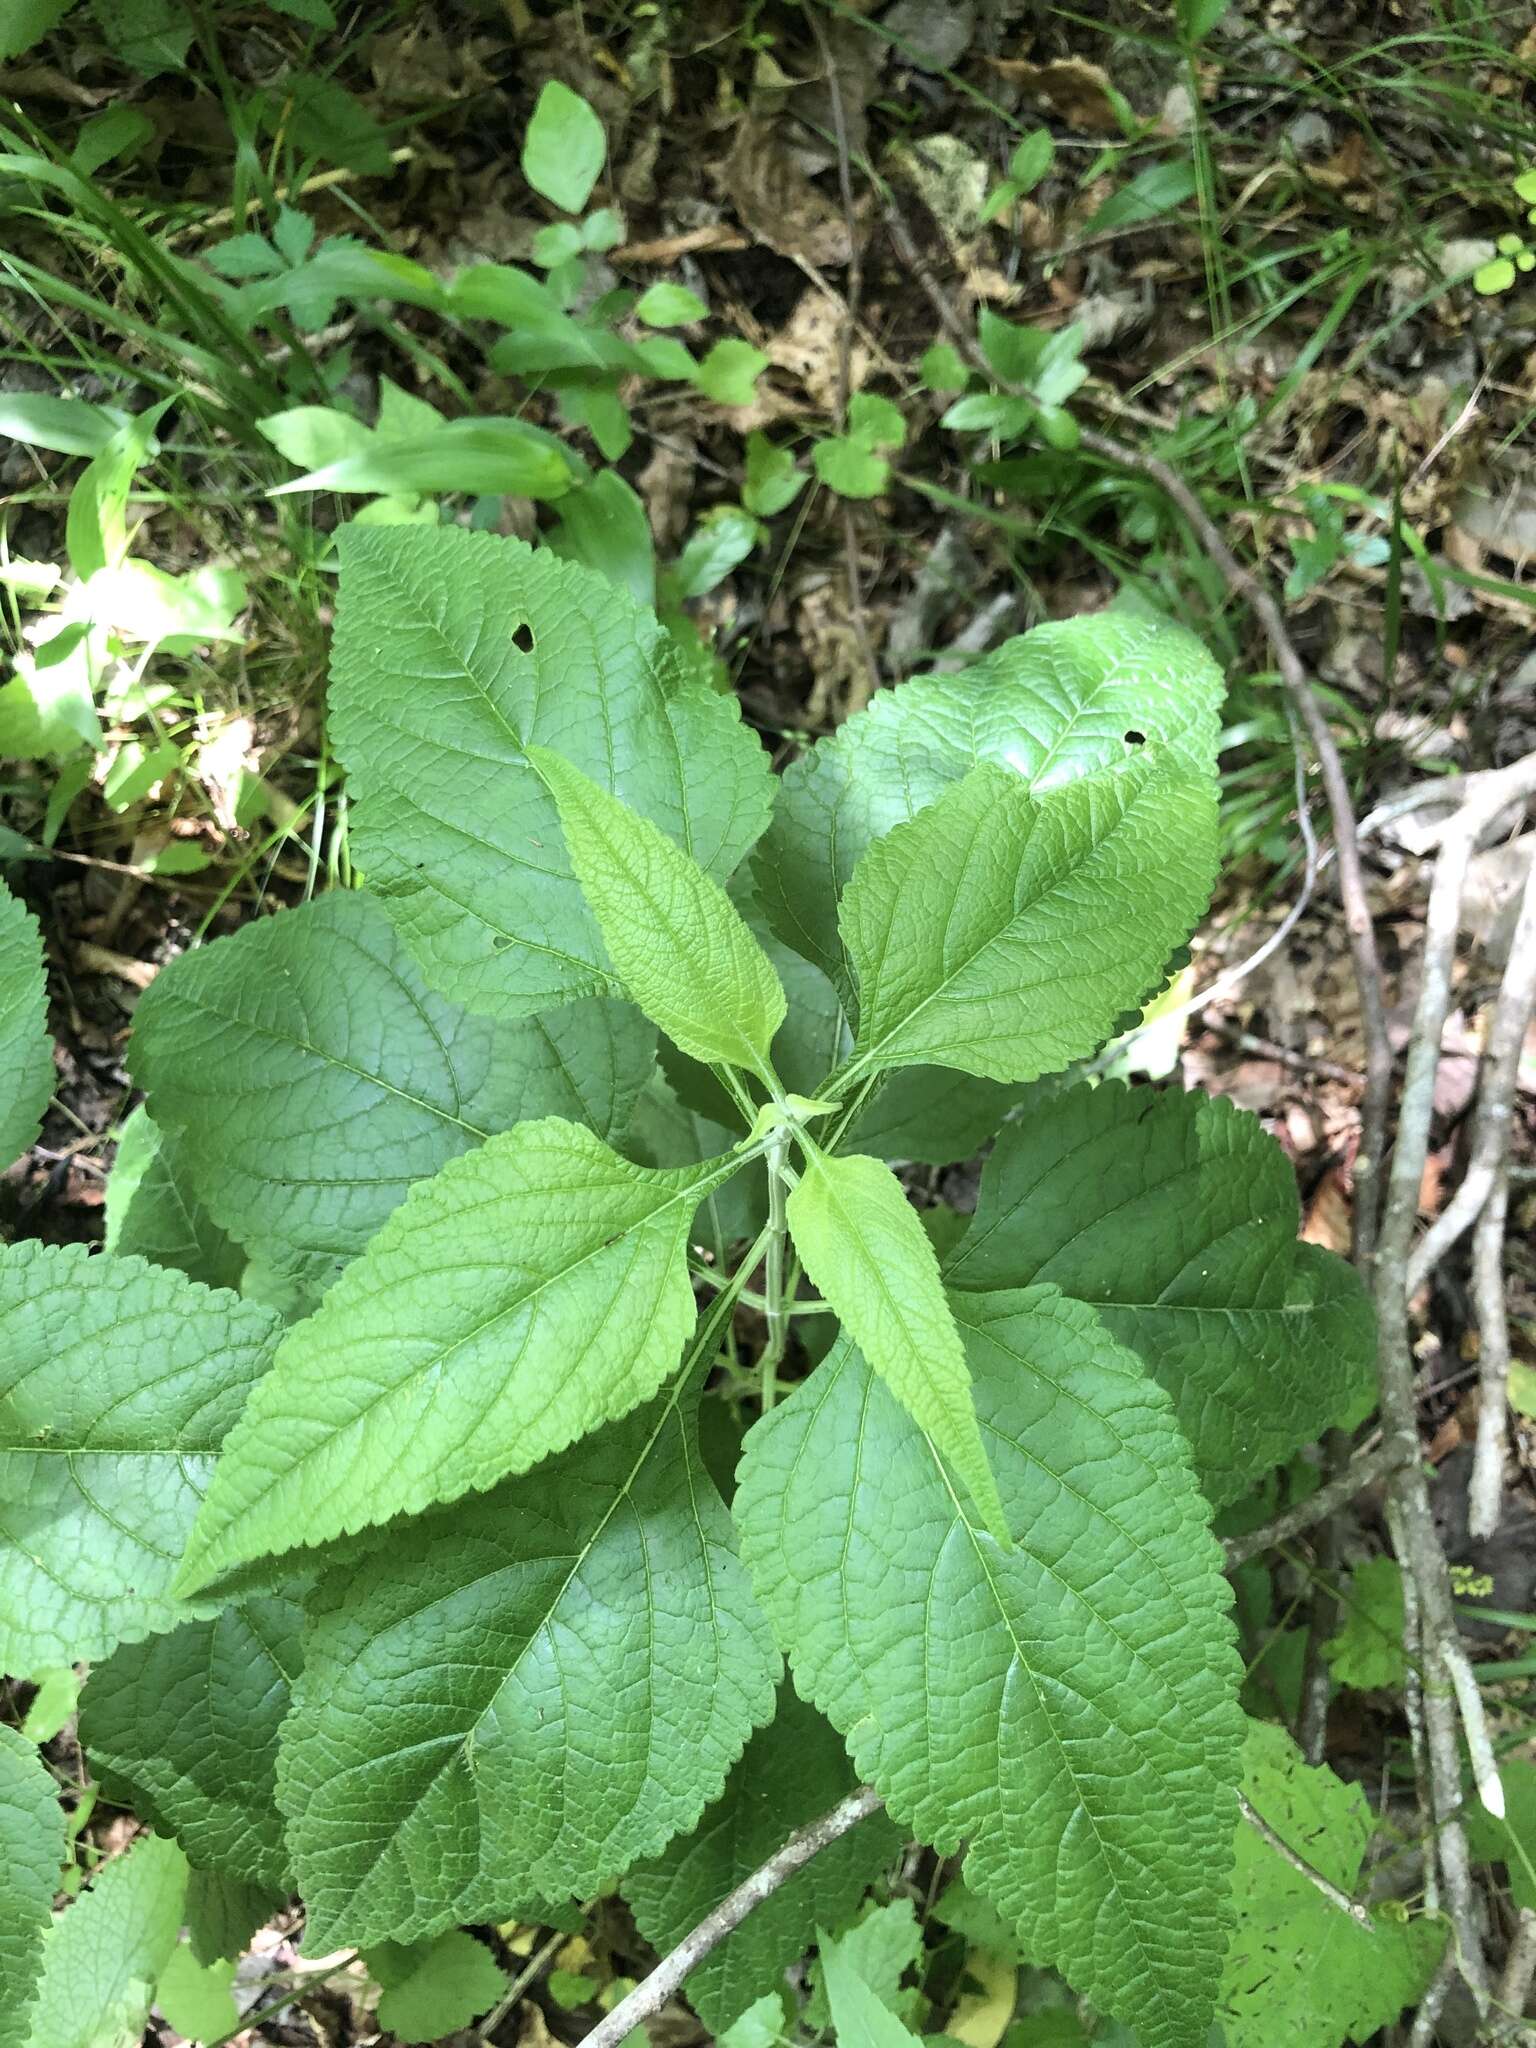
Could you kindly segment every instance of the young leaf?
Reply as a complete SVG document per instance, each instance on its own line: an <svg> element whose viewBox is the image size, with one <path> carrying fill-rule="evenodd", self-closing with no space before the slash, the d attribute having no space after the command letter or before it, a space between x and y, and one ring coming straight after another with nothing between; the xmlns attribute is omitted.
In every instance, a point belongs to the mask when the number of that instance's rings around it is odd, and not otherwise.
<svg viewBox="0 0 1536 2048"><path fill-rule="evenodd" d="M683 286L667 281L658 281L649 287L641 296L635 307L636 316L647 325L663 329L696 322L706 317L708 309L695 293Z"/></svg>
<svg viewBox="0 0 1536 2048"><path fill-rule="evenodd" d="M681 842L713 878L723 882L764 827L773 797L768 758L734 704L690 671L670 634L612 583L572 562L487 534L349 528L340 537L341 587L330 696L333 736L350 772L353 852L433 983L456 1000L490 1013L521 1014L613 988L606 953L566 858L554 801L526 761L527 745L547 744Z"/></svg>
<svg viewBox="0 0 1536 2048"><path fill-rule="evenodd" d="M975 769L910 823L897 827L866 853L838 905L841 935L857 978L859 1017L852 1072L868 1072L928 1061L1004 1082L1034 1079L1094 1050L1156 984L1170 952L1187 937L1207 904L1216 863L1215 787L1175 762L1142 754L1115 772L1088 777L1035 799L1019 775L988 764Z"/></svg>
<svg viewBox="0 0 1536 2048"><path fill-rule="evenodd" d="M578 213L585 206L605 162L606 146L602 123L588 102L557 79L551 79L543 86L526 130L521 155L522 172L533 189L567 212Z"/></svg>
<svg viewBox="0 0 1536 2048"><path fill-rule="evenodd" d="M141 2038L157 1982L177 1943L187 1887L187 1864L175 1843L146 1835L105 1866L75 1902L56 1915L45 1941L43 1973L27 2048L129 2048Z"/></svg>
<svg viewBox="0 0 1536 2048"><path fill-rule="evenodd" d="M872 703L790 766L779 783L773 816L752 866L754 887L774 933L847 990L850 980L837 927L836 901L862 855L875 840L927 807L952 783L986 760L1012 769L1038 792L1124 761L1131 734L1175 755L1202 775L1213 775L1224 683L1220 670L1192 636L1177 628L1113 614L1046 624L1018 637L958 676L918 678L875 696Z"/></svg>
<svg viewBox="0 0 1536 2048"><path fill-rule="evenodd" d="M857 1785L845 1747L827 1722L786 1683L780 1687L775 1720L752 1737L718 1801L707 1810L692 1834L674 1841L659 1857L632 1870L623 1888L641 1931L659 1953L667 1953L733 1889L781 1846L789 1832L825 1813ZM870 1881L900 1852L900 1837L886 1816L876 1813L860 1823L765 1900L685 1981L685 1994L711 2033L721 2035L762 1996L778 1987L785 1971L814 1941L819 1926L840 1927L850 1919Z"/></svg>
<svg viewBox="0 0 1536 2048"><path fill-rule="evenodd" d="M820 1941L821 1969L838 2048L919 2048L919 2037L912 2033L880 1999L854 1966L841 1942L827 1940L823 1934Z"/></svg>
<svg viewBox="0 0 1536 2048"><path fill-rule="evenodd" d="M700 363L697 373L697 383L703 393L723 406L736 407L750 405L756 396L756 380L770 360L765 353L743 340L727 338L715 343Z"/></svg>
<svg viewBox="0 0 1536 2048"><path fill-rule="evenodd" d="M812 1152L787 1204L790 1230L809 1276L865 1356L965 1485L985 1527L1005 1549L1010 1541L1008 1525L978 1427L964 1350L944 1296L934 1251L898 1181L880 1161L856 1155L835 1158Z"/></svg>
<svg viewBox="0 0 1536 2048"><path fill-rule="evenodd" d="M41 1761L33 1744L8 1727L0 1727L0 2048L25 2048L55 1891L67 1850L65 1822L55 1781Z"/></svg>
<svg viewBox="0 0 1536 2048"><path fill-rule="evenodd" d="M1297 1243L1300 1216L1293 1168L1257 1120L1220 1098L1106 1085L1040 1093L1003 1133L985 1167L974 1224L944 1267L950 1288L983 1290L1047 1282L1092 1305L1118 1340L1137 1352L1173 1399L1208 1496L1225 1503L1368 1398L1373 1379L1374 1337L1370 1308L1353 1269L1319 1247Z"/></svg>
<svg viewBox="0 0 1536 2048"><path fill-rule="evenodd" d="M218 2041L239 2031L241 2016L231 1991L237 1965L233 1959L217 1959L208 1964L200 1963L188 1942L176 1946L156 1985L155 2005L170 2027L190 2042Z"/></svg>
<svg viewBox="0 0 1536 2048"><path fill-rule="evenodd" d="M178 1842L192 1864L281 1890L288 1884L288 1859L274 1795L278 1728L287 1710L291 1685L301 1667L300 1608L287 1597L259 1598L141 1643L121 1646L89 1675L80 1722L80 1743L107 1788L125 1787L134 1810Z"/></svg>
<svg viewBox="0 0 1536 2048"><path fill-rule="evenodd" d="M370 1972L383 1991L376 2014L379 2027L406 2043L432 2043L464 2028L495 2004L507 1987L507 1977L485 1944L459 1930L448 1930L429 1943L407 1946L391 1943L371 1948L365 1958Z"/></svg>
<svg viewBox="0 0 1536 2048"><path fill-rule="evenodd" d="M1037 1963L1055 1965L1099 2010L1133 2023L1146 2048L1204 2048L1230 1924L1230 1862L1242 1725L1222 1563L1168 1399L1083 1307L1046 1288L959 1300L978 1409L1017 1547L1005 1555L988 1545L927 1442L847 1342L749 1434L735 1507L749 1569L801 1687L846 1735L858 1774L879 1786L895 1819L947 1854L969 1837L966 1880L1018 1925L1020 1942Z"/></svg>
<svg viewBox="0 0 1536 2048"><path fill-rule="evenodd" d="M222 1230L194 1192L184 1141L160 1131L142 1104L123 1123L107 1187L105 1249L110 1253L135 1254L156 1265L176 1268L205 1286L237 1289L247 1264L246 1252Z"/></svg>
<svg viewBox="0 0 1536 2048"><path fill-rule="evenodd" d="M418 1184L309 1320L290 1330L230 1439L188 1548L182 1579L194 1586L243 1561L319 1543L478 1489L528 1468L649 1397L675 1366L696 1314L685 1262L689 1224L701 1199L734 1170L734 1160L662 1172L634 1166L579 1126L551 1118L517 1125Z"/></svg>
<svg viewBox="0 0 1536 2048"><path fill-rule="evenodd" d="M403 1526L354 1566L329 1573L311 1600L305 1668L283 1736L278 1786L309 1917L309 1945L420 1939L458 1923L497 1918L526 1898L584 1896L695 1824L756 1725L770 1717L779 1664L734 1549L731 1525L700 1458L683 1386L515 1483Z"/></svg>
<svg viewBox="0 0 1536 2048"><path fill-rule="evenodd" d="M1331 1903L1243 1819L1237 1825L1233 1889L1237 1915L1217 2015L1229 2048L1269 2048L1280 2039L1303 2048L1337 2048L1342 2041L1367 2041L1424 1994L1445 1946L1445 1924L1422 1916L1407 1921L1387 1911L1374 1915L1374 1929L1366 1930ZM1355 1894L1372 1829L1370 1807L1360 1786L1344 1784L1327 1768L1308 1768L1284 1729L1250 1722L1244 1757L1244 1792L1255 1811L1296 1854L1347 1894Z"/></svg>
<svg viewBox="0 0 1536 2048"><path fill-rule="evenodd" d="M772 1081L768 1047L786 1012L786 999L774 969L726 893L674 840L557 755L536 746L527 756L554 795L572 864L611 958L631 998L683 1051L707 1064L724 1063Z"/></svg>
<svg viewBox="0 0 1536 2048"><path fill-rule="evenodd" d="M318 1293L363 1249L416 1182L520 1119L559 1114L607 1135L626 1121L653 1061L653 1035L629 1005L596 997L535 1017L495 1020L468 1015L429 988L380 904L359 892L335 892L174 960L147 990L136 1015L130 1062L159 1122L171 1131L211 1214L238 1241Z"/></svg>
<svg viewBox="0 0 1536 2048"><path fill-rule="evenodd" d="M7 1166L33 1143L52 1091L54 1076L51 1041L46 1030L47 998L41 937L35 918L0 883L0 1162Z"/></svg>
<svg viewBox="0 0 1536 2048"><path fill-rule="evenodd" d="M0 1546L5 1595L0 1611L0 1668L15 1672L104 1656L117 1644L177 1625L190 1611L171 1595L171 1581L217 1450L248 1389L269 1367L279 1329L268 1311L131 1257L88 1257L84 1247L18 1243L0 1251L0 1495L8 1504Z"/></svg>

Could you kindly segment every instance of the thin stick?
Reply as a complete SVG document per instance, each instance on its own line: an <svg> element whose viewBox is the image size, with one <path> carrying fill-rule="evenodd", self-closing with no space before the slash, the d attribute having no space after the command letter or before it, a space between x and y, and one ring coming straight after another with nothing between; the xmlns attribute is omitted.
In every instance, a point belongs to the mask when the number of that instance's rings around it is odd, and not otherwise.
<svg viewBox="0 0 1536 2048"><path fill-rule="evenodd" d="M1507 1161L1499 1172L1473 1235L1472 1290L1479 1331L1479 1403L1472 1473L1469 1484L1469 1530L1474 1539L1485 1540L1496 1530L1502 1509L1510 1343L1503 1268L1503 1253L1509 1190Z"/></svg>
<svg viewBox="0 0 1536 2048"><path fill-rule="evenodd" d="M1251 1805L1245 1796L1239 1791L1238 1802L1243 1818L1278 1855L1313 1885L1330 1904L1367 1932L1375 1933L1376 1926L1368 1909L1353 1899L1295 1851Z"/></svg>
<svg viewBox="0 0 1536 2048"><path fill-rule="evenodd" d="M1496 2001L1512 2031L1523 2018L1533 1979L1536 1975L1536 1910L1526 1906L1520 1910L1517 1928L1510 1945L1496 1995Z"/></svg>
<svg viewBox="0 0 1536 2048"><path fill-rule="evenodd" d="M1331 1516L1367 1487L1389 1476L1395 1469L1402 1453L1398 1447L1384 1442L1355 1456L1346 1468L1311 1494L1262 1528L1230 1539L1225 1546L1226 1568L1232 1570L1272 1548L1290 1541Z"/></svg>
<svg viewBox="0 0 1536 2048"><path fill-rule="evenodd" d="M1434 1222L1407 1263L1407 1287L1411 1296L1483 1211L1508 1156L1521 1053L1536 1002L1536 859L1534 855L1525 882L1508 962L1495 1007L1480 1071L1470 1157L1460 1186L1440 1217Z"/></svg>
<svg viewBox="0 0 1536 2048"><path fill-rule="evenodd" d="M761 1904L824 1849L882 1806L881 1796L867 1785L855 1791L824 1815L796 1831L781 1848L730 1893L584 2039L583 2048L617 2048L632 2029L660 2012L692 1970Z"/></svg>
<svg viewBox="0 0 1536 2048"><path fill-rule="evenodd" d="M1392 1081L1392 1058L1382 997L1380 968L1360 854L1352 800L1335 741L1274 596L1259 575L1240 562L1192 488L1171 464L1096 430L1084 428L1079 443L1086 451L1150 481L1178 508L1233 595L1249 605L1268 639L1289 701L1306 730L1319 767L1328 804L1366 1048L1360 1146L1355 1163L1354 1257L1366 1274L1373 1262L1379 1206L1378 1188ZM892 238L965 360L989 382L1009 389L988 363L916 245L901 215L887 202L886 217Z"/></svg>

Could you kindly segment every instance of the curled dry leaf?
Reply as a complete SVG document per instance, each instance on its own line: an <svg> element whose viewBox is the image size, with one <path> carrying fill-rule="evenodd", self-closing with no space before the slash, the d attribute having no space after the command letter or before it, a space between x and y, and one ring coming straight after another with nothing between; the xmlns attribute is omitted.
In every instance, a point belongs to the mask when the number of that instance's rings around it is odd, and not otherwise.
<svg viewBox="0 0 1536 2048"><path fill-rule="evenodd" d="M1123 129L1122 111L1127 104L1101 66L1076 57L1042 63L1016 58L989 58L994 69L1025 92L1044 100L1072 129L1095 134L1120 134Z"/></svg>
<svg viewBox="0 0 1536 2048"><path fill-rule="evenodd" d="M807 261L821 267L845 267L851 256L850 236L840 209L814 185L795 160L776 124L749 116L722 167L720 180L743 226L754 238L782 255Z"/></svg>

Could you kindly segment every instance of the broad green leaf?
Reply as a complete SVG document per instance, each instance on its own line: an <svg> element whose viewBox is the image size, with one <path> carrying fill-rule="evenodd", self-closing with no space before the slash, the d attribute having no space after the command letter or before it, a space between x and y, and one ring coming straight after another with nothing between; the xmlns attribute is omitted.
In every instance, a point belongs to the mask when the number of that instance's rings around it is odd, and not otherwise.
<svg viewBox="0 0 1536 2048"><path fill-rule="evenodd" d="M0 1668L14 1672L105 1656L117 1644L174 1626L192 1611L171 1595L172 1580L218 1448L248 1388L269 1366L279 1326L266 1310L133 1257L87 1256L84 1247L19 1243L0 1250L0 1498L6 1502L0 1541Z"/></svg>
<svg viewBox="0 0 1536 2048"><path fill-rule="evenodd" d="M625 593L581 566L494 536L452 531L347 529L341 536L342 584L330 692L333 737L350 773L352 850L435 986L472 1008L517 1015L615 987L605 948L568 863L553 799L527 762L528 745L546 744L671 835L716 879L723 882L764 827L773 797L768 758L729 699L692 674L670 635Z"/></svg>
<svg viewBox="0 0 1536 2048"><path fill-rule="evenodd" d="M255 1931L267 1922L284 1902L283 1894L221 1873L202 1871L194 1867L189 1872L185 1913L190 1947L196 1960L206 1965L224 1959L237 1958L246 1950Z"/></svg>
<svg viewBox="0 0 1536 2048"><path fill-rule="evenodd" d="M1500 1774L1506 1798L1506 1816L1502 1820L1488 1813L1479 1803L1469 1801L1465 1813L1469 1844L1475 1858L1505 1865L1511 1896L1517 1908L1536 1910L1536 1765L1524 1758L1506 1756L1500 1759Z"/></svg>
<svg viewBox="0 0 1536 2048"><path fill-rule="evenodd" d="M823 1939L821 1950L821 1969L838 2048L917 2048L918 2039L879 1998L855 1967L841 1943Z"/></svg>
<svg viewBox="0 0 1536 2048"><path fill-rule="evenodd" d="M1369 1932L1333 1905L1244 1820L1238 1823L1233 1881L1236 1918L1217 2015L1229 2048L1270 2048L1279 2040L1305 2048L1335 2048L1346 2039L1364 2043L1423 1995L1446 1944L1444 1924L1424 1917L1404 1919L1387 1908L1374 1913L1374 1930ZM1284 1729L1252 1722L1244 1755L1244 1792L1255 1811L1301 1858L1349 1895L1355 1895L1373 1825L1363 1789L1344 1783L1329 1769L1307 1767Z"/></svg>
<svg viewBox="0 0 1536 2048"><path fill-rule="evenodd" d="M1401 1568L1392 1557L1370 1558L1354 1568L1342 1596L1343 1616L1340 1628L1324 1645L1324 1653L1336 1683L1362 1690L1402 1686L1405 1676L1405 1603Z"/></svg>
<svg viewBox="0 0 1536 2048"><path fill-rule="evenodd" d="M1080 231L1086 238L1154 219L1181 206L1196 194L1198 181L1194 164L1185 158L1147 167L1107 198Z"/></svg>
<svg viewBox="0 0 1536 2048"><path fill-rule="evenodd" d="M93 12L103 35L119 56L146 79L168 71L181 69L194 32L193 20L178 0L93 0Z"/></svg>
<svg viewBox="0 0 1536 2048"><path fill-rule="evenodd" d="M774 1721L753 1736L719 1799L706 1811L693 1833L674 1842L659 1857L631 1871L623 1889L641 1931L659 1953L666 1954L733 1889L777 1850L792 1831L826 1812L857 1786L845 1748L829 1724L786 1683L781 1686ZM900 1836L884 1814L875 1814L823 1851L755 1911L685 1979L685 1994L710 2031L719 2036L756 2002L781 1984L784 1972L814 1942L818 1926L841 1927L850 1919L869 1884L901 1849Z"/></svg>
<svg viewBox="0 0 1536 2048"><path fill-rule="evenodd" d="M77 1900L56 1915L46 1938L42 1979L27 2048L132 2048L143 2032L157 1981L177 1944L187 1887L187 1864L176 1844L152 1835L139 1838L126 1853L109 1862Z"/></svg>
<svg viewBox="0 0 1536 2048"><path fill-rule="evenodd" d="M55 1781L41 1761L33 1744L8 1727L0 1727L0 2048L24 2048L54 1899L67 1849L65 1822Z"/></svg>
<svg viewBox="0 0 1536 2048"><path fill-rule="evenodd" d="M656 574L654 550L646 508L629 484L614 470L602 469L561 500L558 526L546 541L559 556L576 562L630 592L638 604L655 604Z"/></svg>
<svg viewBox="0 0 1536 2048"><path fill-rule="evenodd" d="M736 1556L730 1520L702 1464L683 1386L526 1477L394 1531L354 1567L328 1574L311 1602L305 1666L279 1756L279 1793L309 1918L309 1945L419 1939L458 1923L497 1918L528 1896L585 1896L696 1823L756 1726L771 1716L779 1663Z"/></svg>
<svg viewBox="0 0 1536 2048"><path fill-rule="evenodd" d="M552 752L537 746L527 756L556 799L568 852L588 905L596 917L609 956L631 998L684 1052L701 1061L745 1069L771 1085L770 1043L787 1010L784 992L771 963L721 886L663 831Z"/></svg>
<svg viewBox="0 0 1536 2048"><path fill-rule="evenodd" d="M0 19L0 61L6 61L27 51L62 20L75 0L9 0Z"/></svg>
<svg viewBox="0 0 1536 2048"><path fill-rule="evenodd" d="M858 983L858 1027L851 1072L865 1074L924 1062L949 1066L1001 1082L1031 1081L1093 1051L1160 980L1169 954L1188 936L1207 904L1216 864L1215 785L1170 761L1144 755L1111 772L1082 779L1036 798L1019 776L989 763L975 769L908 824L898 826L867 851L838 906L842 936Z"/></svg>
<svg viewBox="0 0 1536 2048"><path fill-rule="evenodd" d="M662 1172L634 1166L580 1126L552 1118L519 1124L421 1182L334 1286L315 1315L289 1332L229 1441L189 1547L183 1577L194 1586L245 1560L323 1542L492 1484L533 1465L649 1397L676 1365L696 1315L685 1252L693 1213L708 1192L734 1170L733 1160Z"/></svg>
<svg viewBox="0 0 1536 2048"><path fill-rule="evenodd" d="M756 518L741 506L723 505L714 507L699 520L671 570L671 586L678 598L684 600L700 597L715 589L729 572L750 554L764 533Z"/></svg>
<svg viewBox="0 0 1536 2048"><path fill-rule="evenodd" d="M105 1249L110 1253L136 1254L157 1265L175 1268L204 1285L237 1289L247 1263L245 1251L222 1230L193 1190L186 1141L162 1132L141 1104L123 1124L107 1186Z"/></svg>
<svg viewBox="0 0 1536 2048"><path fill-rule="evenodd" d="M82 1678L74 1666L65 1665L31 1673L36 1688L21 1726L21 1733L30 1743L47 1743L59 1734L74 1715L78 1706Z"/></svg>
<svg viewBox="0 0 1536 2048"><path fill-rule="evenodd" d="M816 476L829 489L841 497L859 500L873 499L886 489L890 478L890 461L849 437L835 437L817 441L812 448L812 461Z"/></svg>
<svg viewBox="0 0 1536 2048"><path fill-rule="evenodd" d="M1039 792L1124 761L1135 734L1204 774L1214 774L1223 677L1195 638L1177 628L1115 614L1045 624L1011 641L960 675L918 678L885 692L792 764L781 779L772 820L752 865L756 890L770 925L781 939L821 967L845 993L850 981L837 926L836 900L870 844L929 805L946 787L986 760L1011 769Z"/></svg>
<svg viewBox="0 0 1536 2048"><path fill-rule="evenodd" d="M257 109L264 128L279 134L299 152L347 168L365 176L387 176L392 166L387 132L363 103L336 80L315 71L295 71L258 98ZM165 0L140 0L140 4L165 4Z"/></svg>
<svg viewBox="0 0 1536 2048"><path fill-rule="evenodd" d="M602 124L588 101L555 78L543 86L524 136L521 163L524 176L535 191L569 213L582 211L601 172L607 151Z"/></svg>
<svg viewBox="0 0 1536 2048"><path fill-rule="evenodd" d="M1108 1084L1038 1092L1003 1133L985 1167L975 1221L944 1269L951 1288L986 1290L1045 1281L1092 1305L1120 1342L1135 1350L1173 1399L1208 1496L1222 1504L1369 1398L1375 1353L1371 1312L1355 1273L1332 1253L1296 1241L1300 1218L1293 1168L1256 1119L1221 1098Z"/></svg>
<svg viewBox="0 0 1536 2048"><path fill-rule="evenodd" d="M903 1977L916 1967L923 1950L923 1933L910 1898L898 1897L878 1905L871 1904L838 1939L845 1960L882 2004L894 2011L911 2006L911 1987L903 1987ZM832 2023L821 1960L813 1959L806 1973L810 1994L803 2014L806 2026L822 2032Z"/></svg>
<svg viewBox="0 0 1536 2048"><path fill-rule="evenodd" d="M495 1020L469 1015L430 989L378 901L357 892L335 892L176 959L156 979L139 1004L129 1061L159 1123L173 1133L198 1195L233 1238L319 1293L365 1247L415 1183L520 1119L559 1114L607 1135L624 1124L652 1063L652 1034L628 1005L596 997L535 1017Z"/></svg>
<svg viewBox="0 0 1536 2048"><path fill-rule="evenodd" d="M231 1959L216 1959L210 1963L201 1963L188 1943L178 1944L156 1983L155 2005L173 2030L192 2042L216 2042L240 2030L240 2014L232 1992L236 1963Z"/></svg>
<svg viewBox="0 0 1536 2048"><path fill-rule="evenodd" d="M968 1491L984 1526L1006 1548L1010 1532L977 1422L965 1352L945 1298L935 1253L898 1181L880 1161L864 1156L829 1157L811 1152L787 1204L789 1228L808 1275L873 1368L938 1449Z"/></svg>
<svg viewBox="0 0 1536 2048"><path fill-rule="evenodd" d="M41 936L35 918L0 883L0 1164L9 1165L33 1143L53 1088L54 1075L51 1040L47 1031L47 998Z"/></svg>
<svg viewBox="0 0 1536 2048"><path fill-rule="evenodd" d="M967 1882L1018 1925L1020 1942L1038 1963L1055 1965L1098 2009L1134 2024L1146 2048L1203 2048L1230 1926L1230 1863L1242 1722L1222 1563L1168 1398L1081 1304L1038 1289L957 1299L979 1414L1016 1547L1006 1555L990 1545L925 1439L847 1342L749 1433L735 1508L753 1581L803 1689L846 1736L858 1774L882 1790L894 1819L947 1854L968 1837Z"/></svg>
<svg viewBox="0 0 1536 2048"><path fill-rule="evenodd" d="M280 1890L288 1882L288 1862L274 1791L278 1730L301 1662L299 1608L289 1598L269 1597L251 1601L145 1642L121 1646L89 1675L80 1725L80 1744L111 1792L127 1787L133 1809L179 1843L191 1864Z"/></svg>
<svg viewBox="0 0 1536 2048"><path fill-rule="evenodd" d="M430 1942L416 1945L384 1944L370 1950L365 1958L371 1974L383 1991L376 2014L379 2027L407 2043L430 2043L463 2029L497 2002L507 1988L507 1977L485 1944L458 1930L449 1930Z"/></svg>

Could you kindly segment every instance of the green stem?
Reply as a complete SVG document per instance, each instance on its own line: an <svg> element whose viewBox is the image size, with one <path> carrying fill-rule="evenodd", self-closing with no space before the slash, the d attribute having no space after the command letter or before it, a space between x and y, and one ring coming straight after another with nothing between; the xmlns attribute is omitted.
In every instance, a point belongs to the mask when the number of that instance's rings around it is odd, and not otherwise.
<svg viewBox="0 0 1536 2048"><path fill-rule="evenodd" d="M764 1280L764 1311L768 1330L760 1364L760 1395L764 1413L771 1409L776 1399L777 1370L787 1348L788 1318L786 1313L785 1254L787 1231L787 1182L785 1172L789 1139L788 1130L781 1130L771 1142L767 1157L769 1180L769 1218Z"/></svg>

